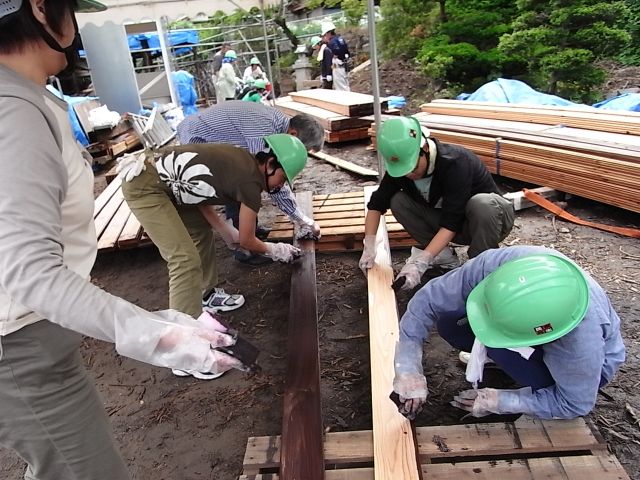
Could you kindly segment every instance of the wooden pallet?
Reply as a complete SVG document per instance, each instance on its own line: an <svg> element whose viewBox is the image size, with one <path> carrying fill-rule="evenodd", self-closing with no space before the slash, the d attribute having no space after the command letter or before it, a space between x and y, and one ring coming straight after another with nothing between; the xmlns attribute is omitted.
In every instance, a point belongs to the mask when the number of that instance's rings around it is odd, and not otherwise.
<svg viewBox="0 0 640 480"><path fill-rule="evenodd" d="M522 416L517 422L465 424L461 425L421 427L416 428L417 446L423 478L431 480L457 480L461 479L492 480L510 479L515 480L567 479L628 480L628 476L615 456L609 453L597 429L584 419L545 421ZM325 480L373 480L375 472L373 466L373 436L371 431L327 433L325 437ZM280 436L249 437L240 480L277 480L280 463Z"/></svg>
<svg viewBox="0 0 640 480"><path fill-rule="evenodd" d="M363 207L364 201L364 191L346 193L314 195L313 200L314 219L320 226L322 230L322 237L316 244L318 251L329 252L340 252L363 249L365 212ZM389 241L392 248L413 247L416 243L398 222L389 211L385 216L389 237ZM279 215L276 219L268 240L273 241L289 241L293 236L293 228L290 220L285 215Z"/></svg>
<svg viewBox="0 0 640 480"><path fill-rule="evenodd" d="M119 249L127 249L151 244L150 239L145 234L138 220L130 210L122 195L121 184L121 177L117 176L96 199L94 205L94 220L98 242L98 252Z"/></svg>

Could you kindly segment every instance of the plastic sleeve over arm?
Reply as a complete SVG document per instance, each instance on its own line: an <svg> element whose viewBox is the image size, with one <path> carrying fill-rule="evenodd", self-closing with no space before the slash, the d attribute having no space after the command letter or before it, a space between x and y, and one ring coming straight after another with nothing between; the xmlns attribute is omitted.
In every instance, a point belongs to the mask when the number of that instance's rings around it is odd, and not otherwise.
<svg viewBox="0 0 640 480"><path fill-rule="evenodd" d="M198 324L189 316L175 312L150 313L122 299L108 294L68 268L63 262L62 223L61 205L66 195L67 176L60 152L41 113L34 107L22 101L14 109L6 107L10 102L5 100L1 113L10 113L16 125L29 125L29 129L18 128L5 130L0 138L0 171L0 190L4 193L0 197L0 287L5 294L50 321L89 336L114 343L119 353L144 362L177 368L202 369L209 359L209 342L197 336ZM159 341L166 333L178 330L186 343L158 349ZM178 322L187 326L178 327Z"/></svg>

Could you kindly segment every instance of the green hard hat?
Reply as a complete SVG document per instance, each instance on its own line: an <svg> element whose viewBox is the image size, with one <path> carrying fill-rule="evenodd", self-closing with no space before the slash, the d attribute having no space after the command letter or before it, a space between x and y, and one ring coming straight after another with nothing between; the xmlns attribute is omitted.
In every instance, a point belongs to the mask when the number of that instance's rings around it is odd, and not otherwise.
<svg viewBox="0 0 640 480"><path fill-rule="evenodd" d="M224 58L228 58L237 59L237 55L235 51L236 50L229 50L224 54Z"/></svg>
<svg viewBox="0 0 640 480"><path fill-rule="evenodd" d="M287 134L272 134L264 138L266 142L272 150L285 173L289 184L291 185L295 177L302 171L306 164L307 160L307 151L304 145L297 137Z"/></svg>
<svg viewBox="0 0 640 480"><path fill-rule="evenodd" d="M82 13L99 12L107 10L107 6L99 2L91 0L78 0L77 5L76 11Z"/></svg>
<svg viewBox="0 0 640 480"><path fill-rule="evenodd" d="M312 47L314 47L322 41L320 40L322 40L320 36L313 36L310 41L311 48Z"/></svg>
<svg viewBox="0 0 640 480"><path fill-rule="evenodd" d="M538 345L550 342L564 336L579 324L586 314L589 304L589 292L587 280L580 268L568 259L550 254L537 254L519 258L505 263L480 282L471 292L467 300L466 307L469 323L477 339L488 347L497 348L513 348Z"/></svg>
<svg viewBox="0 0 640 480"><path fill-rule="evenodd" d="M260 65L260 62L258 58L254 56L250 60L250 65Z"/></svg>
<svg viewBox="0 0 640 480"><path fill-rule="evenodd" d="M422 143L422 132L420 124L418 120L412 117L399 117L387 120L383 123L378 136L377 145L378 150L383 158L385 163L385 167L390 176L395 177L402 177L412 172L415 168L417 164Z"/></svg>
<svg viewBox="0 0 640 480"><path fill-rule="evenodd" d="M266 84L265 80L261 79L257 79L253 82L253 86L258 89L264 89L266 88Z"/></svg>

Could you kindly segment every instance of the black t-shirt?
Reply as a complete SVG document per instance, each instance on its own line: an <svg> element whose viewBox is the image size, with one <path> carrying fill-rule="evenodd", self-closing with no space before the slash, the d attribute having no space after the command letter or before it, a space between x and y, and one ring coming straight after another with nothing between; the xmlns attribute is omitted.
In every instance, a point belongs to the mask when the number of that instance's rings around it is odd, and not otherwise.
<svg viewBox="0 0 640 480"><path fill-rule="evenodd" d="M164 148L155 163L160 178L177 203L183 205L197 205L206 204L221 205L235 201L245 204L257 213L261 206L261 194L265 188L265 177L259 169L256 158L244 149L226 144L190 144Z"/></svg>

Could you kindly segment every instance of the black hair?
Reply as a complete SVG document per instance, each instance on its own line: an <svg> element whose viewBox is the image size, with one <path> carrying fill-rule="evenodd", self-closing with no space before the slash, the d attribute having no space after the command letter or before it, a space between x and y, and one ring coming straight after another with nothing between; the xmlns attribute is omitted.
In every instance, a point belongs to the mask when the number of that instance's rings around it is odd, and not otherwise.
<svg viewBox="0 0 640 480"><path fill-rule="evenodd" d="M0 19L0 54L9 54L21 51L29 44L37 41L41 39L41 30L36 19L33 15L31 4L29 0L23 0L23 4L18 11ZM45 12L47 23L51 30L61 36L64 22L68 13L73 13L77 6L77 0L44 0Z"/></svg>

